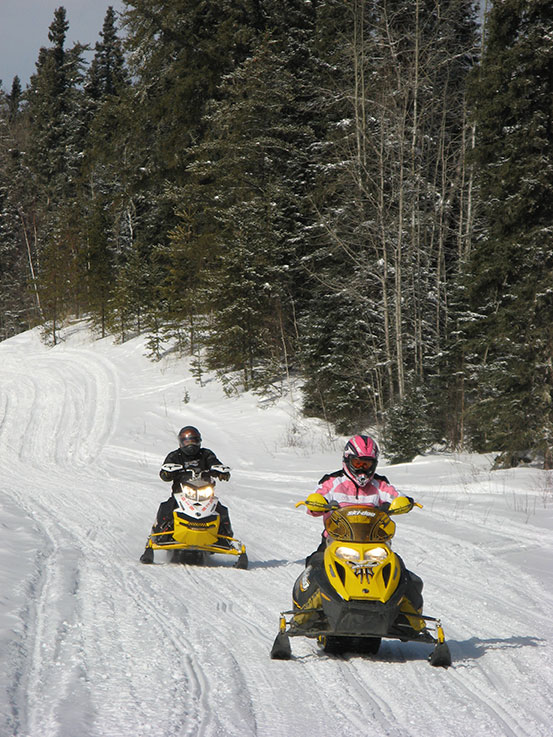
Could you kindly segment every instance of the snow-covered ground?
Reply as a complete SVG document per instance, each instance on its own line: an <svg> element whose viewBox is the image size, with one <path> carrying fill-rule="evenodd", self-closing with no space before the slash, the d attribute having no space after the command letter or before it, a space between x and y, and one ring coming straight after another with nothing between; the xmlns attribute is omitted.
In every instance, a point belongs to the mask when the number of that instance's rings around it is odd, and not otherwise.
<svg viewBox="0 0 553 737"><path fill-rule="evenodd" d="M426 661L431 647L385 640L377 656L324 656L314 641L294 638L292 661L271 661L268 654L277 631L279 611L290 608L292 584L320 538L320 522L293 505L311 491L322 473L338 468L343 438L331 438L325 424L301 418L294 404L299 395L271 404L251 394L228 398L216 381L206 376L202 387L192 379L187 360L169 356L157 364L146 360L142 338L117 346L109 339L93 342L82 325L75 325L55 349L45 348L34 330L0 343L0 737L352 737L550 737L553 727L553 478L537 469L490 472L490 457L443 455L424 457L409 465L382 466L391 482L425 506L397 519L396 549L425 582L425 613L441 617L454 662L450 669L432 668ZM199 426L205 442L234 471L230 483L217 485L222 501L229 506L235 533L246 544L251 567L245 571L220 558L201 568L167 564L165 552L156 553L156 566L143 566L138 561L159 503L168 496L169 488L157 475L165 453L175 448L178 428L189 423Z"/></svg>

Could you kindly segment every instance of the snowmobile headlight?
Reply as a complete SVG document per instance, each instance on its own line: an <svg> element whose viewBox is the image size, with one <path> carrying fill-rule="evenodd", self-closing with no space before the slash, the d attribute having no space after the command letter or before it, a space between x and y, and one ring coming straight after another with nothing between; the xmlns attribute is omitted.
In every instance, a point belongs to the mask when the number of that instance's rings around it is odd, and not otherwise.
<svg viewBox="0 0 553 737"><path fill-rule="evenodd" d="M335 549L335 555L340 558L346 561L354 561L356 562L360 560L360 554L358 550L345 546L341 546Z"/></svg>
<svg viewBox="0 0 553 737"><path fill-rule="evenodd" d="M213 487L209 486L197 490L197 495L198 501L206 501L212 497L213 493Z"/></svg>
<svg viewBox="0 0 553 737"><path fill-rule="evenodd" d="M388 551L382 547L377 547L379 548L374 548L370 550L365 553L365 560L372 561L379 563L383 562L388 556Z"/></svg>
<svg viewBox="0 0 553 737"><path fill-rule="evenodd" d="M184 489L184 494L186 498L193 502L204 502L210 499L213 494L213 489L210 485L199 489L193 488L188 487Z"/></svg>

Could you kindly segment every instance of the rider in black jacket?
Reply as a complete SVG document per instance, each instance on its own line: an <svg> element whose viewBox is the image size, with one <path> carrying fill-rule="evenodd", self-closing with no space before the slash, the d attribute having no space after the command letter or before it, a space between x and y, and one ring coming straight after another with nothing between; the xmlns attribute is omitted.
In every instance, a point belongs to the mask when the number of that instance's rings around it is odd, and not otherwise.
<svg viewBox="0 0 553 737"><path fill-rule="evenodd" d="M167 455L159 474L161 479L167 482L172 482L172 494L168 499L160 504L157 514L156 522L152 528L153 533L173 530L173 511L177 505L173 493L180 490L179 480L189 471L209 471L221 480L230 480L230 470L223 465L212 450L201 447L202 438L198 429L192 426L185 426L178 433L179 447ZM227 507L218 502L216 509L220 516L220 534L224 536L233 537L233 532ZM147 547L141 558L141 562L153 562L153 550ZM185 469L176 471L166 469L167 464L177 464ZM152 561L144 559L151 557Z"/></svg>

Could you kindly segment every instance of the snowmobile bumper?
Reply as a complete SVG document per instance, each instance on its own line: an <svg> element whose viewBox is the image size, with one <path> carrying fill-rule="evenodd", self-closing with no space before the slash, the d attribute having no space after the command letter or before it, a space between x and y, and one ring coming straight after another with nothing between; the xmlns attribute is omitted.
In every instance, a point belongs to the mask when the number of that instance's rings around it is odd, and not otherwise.
<svg viewBox="0 0 553 737"><path fill-rule="evenodd" d="M175 541L170 532L165 531L158 533L151 533L148 542L148 547L157 550L180 550L204 552L235 556L240 556L246 553L245 545L239 540L229 536L219 536L215 543L203 545L199 544L191 545Z"/></svg>
<svg viewBox="0 0 553 737"><path fill-rule="evenodd" d="M299 636L316 639L323 643L327 638L340 639L344 638L353 642L376 641L382 638L426 643L434 645L434 649L427 659L432 666L446 667L451 666L451 656L440 621L433 617L418 614L418 618L424 622L424 627L417 631L408 624L396 623L387 630L383 631L384 619L370 617L361 621L362 609L352 608L348 615L343 614L335 627L331 627L322 607L320 608L286 611L281 613L279 630L271 651L271 659L290 659L292 654L290 642L290 638ZM364 608L365 615L368 610Z"/></svg>
<svg viewBox="0 0 553 737"><path fill-rule="evenodd" d="M373 637L380 637L405 641L420 641L436 643L440 640L432 635L426 625L416 630L406 621L402 623L393 620L397 615L397 609L391 608L380 612L378 603L366 602L359 602L360 606L351 606L351 601L349 606L341 608L337 612L334 617L329 617L326 608L293 610L281 613L281 623L284 619L286 630L290 636L302 636L316 638L322 635L332 634L338 636ZM419 614L417 618L425 623L438 622L435 618Z"/></svg>

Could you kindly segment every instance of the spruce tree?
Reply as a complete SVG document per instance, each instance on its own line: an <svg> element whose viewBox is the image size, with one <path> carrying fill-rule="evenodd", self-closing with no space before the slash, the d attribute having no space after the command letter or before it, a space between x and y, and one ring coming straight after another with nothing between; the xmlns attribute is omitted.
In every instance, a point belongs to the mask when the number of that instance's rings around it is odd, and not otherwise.
<svg viewBox="0 0 553 737"><path fill-rule="evenodd" d="M10 94L6 94L0 89L0 341L31 326L33 317L27 258L27 251L20 221L20 213L24 204L25 187L22 181L21 148L24 142L24 122L19 108L21 89L17 76L14 80Z"/></svg>
<svg viewBox="0 0 553 737"><path fill-rule="evenodd" d="M192 160L189 148L203 138L202 116L223 75L234 67L236 60L244 58L251 32L249 24L256 23L255 2L231 0L216 4L202 0L163 0L153 3L148 0L127 0L123 17L132 85L127 87L117 102L108 106L99 117L112 132L108 137L110 149L119 153L120 196L116 204L119 228L115 235L118 262L126 266L130 259L143 265L139 272L145 275L170 266L162 253L171 248L169 235L178 224L176 189L188 181L187 168ZM158 325L158 294L140 307L142 326L148 323L151 309L153 324ZM134 292L149 296L148 289ZM140 255L133 253L136 247Z"/></svg>
<svg viewBox="0 0 553 737"><path fill-rule="evenodd" d="M477 449L508 451L536 448L543 452L547 467L553 465L553 370L551 362L553 351L553 302L550 294L553 277L553 242L551 232L551 202L553 194L553 109L553 49L550 42L553 32L553 6L546 0L506 0L493 5L487 25L487 43L480 68L474 79L472 95L477 134L474 160L480 189L482 228L470 261L466 282L471 318L466 324L466 343L471 394L470 430Z"/></svg>
<svg viewBox="0 0 553 737"><path fill-rule="evenodd" d="M128 81L122 42L118 35L115 10L109 5L104 18L103 25L100 35L101 40L95 43L95 54L86 75L86 87L88 95L95 101L104 101L106 97L119 94Z"/></svg>
<svg viewBox="0 0 553 737"><path fill-rule="evenodd" d="M289 211L295 207L286 170L297 158L292 139L295 134L286 118L286 110L292 106L289 76L266 45L229 76L221 91L222 101L215 105L209 118L210 135L201 148L201 157L195 166L196 180L184 193L195 191L205 207L196 206L197 213L195 247L206 244L210 250L199 266L206 270L199 285L204 296L203 305L215 315L210 330L208 358L212 367L241 371L244 385L251 386L255 368L267 365L280 354L282 338L275 305L282 302L290 272L281 269L290 263L290 250L286 253L286 241L290 236Z"/></svg>
<svg viewBox="0 0 553 737"><path fill-rule="evenodd" d="M79 43L68 50L64 47L68 26L65 8L60 7L55 12L48 36L52 46L40 50L36 72L32 77L27 95L30 130L30 147L26 158L27 164L36 176L40 194L48 206L74 196L80 168L80 159L84 141L84 134L81 123L82 99L80 88L82 82L83 48Z"/></svg>
<svg viewBox="0 0 553 737"><path fill-rule="evenodd" d="M49 339L56 343L56 332L67 310L78 309L78 293L81 285L74 269L77 264L81 237L78 231L80 219L76 202L85 138L81 88L84 46L77 44L66 50L65 43L68 26L65 9L61 6L55 11L48 35L52 46L40 49L36 73L32 76L26 96L29 127L28 147L23 162L32 175L33 192L36 203L35 225L37 229L38 263L37 278L46 318L52 331ZM57 271L66 257L65 278Z"/></svg>
<svg viewBox="0 0 553 737"><path fill-rule="evenodd" d="M314 179L310 170L309 151L315 140L312 123L318 116L312 99L315 93L312 55L314 11L310 4L288 1L264 6L266 29L249 58L226 76L204 120L206 134L202 143L193 149L196 161L191 170L195 176L183 191L183 201L193 205L195 222L192 231L196 246L207 250L202 267L203 308L212 311L214 318L209 331L207 359L211 365L221 370L239 370L245 386L269 385L297 364L297 316L300 311L305 274L301 266L304 249L304 230L310 221L308 196Z"/></svg>
<svg viewBox="0 0 553 737"><path fill-rule="evenodd" d="M116 224L129 204L125 192L128 188L129 171L123 160L125 156L125 142L123 130L126 124L125 102L129 95L130 84L121 41L117 34L114 8L108 7L93 58L84 80L85 113L87 121L87 136L79 198L83 215L84 229L81 259L86 289L86 306L92 321L98 328L102 337L106 334L107 326L111 319L109 314L118 268L124 266L125 260L122 254L126 249L121 244L122 237Z"/></svg>
<svg viewBox="0 0 553 737"><path fill-rule="evenodd" d="M10 123L14 123L18 115L20 106L22 99L22 92L21 83L19 77L16 75L13 80L10 93L6 97L8 104L8 119Z"/></svg>

